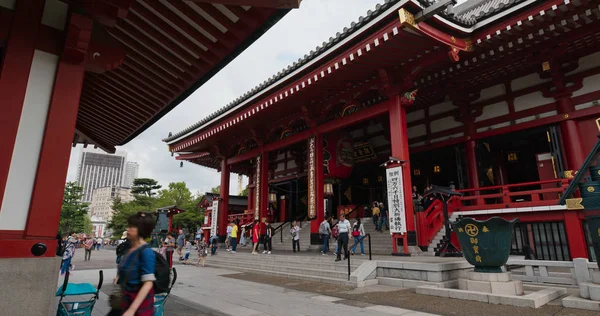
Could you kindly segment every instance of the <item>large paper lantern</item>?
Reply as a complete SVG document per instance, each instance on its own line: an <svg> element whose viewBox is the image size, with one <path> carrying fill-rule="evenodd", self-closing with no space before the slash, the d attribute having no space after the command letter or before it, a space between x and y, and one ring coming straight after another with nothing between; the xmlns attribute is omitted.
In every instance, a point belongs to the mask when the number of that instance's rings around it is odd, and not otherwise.
<svg viewBox="0 0 600 316"><path fill-rule="evenodd" d="M353 140L348 133L340 132L326 135L323 140L324 150L324 173L326 178L346 179L351 175L354 165L355 160L354 157L354 145Z"/></svg>

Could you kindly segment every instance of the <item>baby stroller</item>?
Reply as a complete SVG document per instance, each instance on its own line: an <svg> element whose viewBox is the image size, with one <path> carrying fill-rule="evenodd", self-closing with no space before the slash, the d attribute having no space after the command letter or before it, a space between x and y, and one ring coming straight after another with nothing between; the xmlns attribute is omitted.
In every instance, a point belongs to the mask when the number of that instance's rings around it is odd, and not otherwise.
<svg viewBox="0 0 600 316"><path fill-rule="evenodd" d="M69 273L65 273L65 278L62 286L57 289L56 296L60 296L57 313L57 316L91 316L96 300L98 299L100 290L103 283L103 271L99 270L99 282L97 287L89 283L68 283ZM85 295L93 295L90 299L83 301L74 301L64 302L63 299L67 296L82 296Z"/></svg>
<svg viewBox="0 0 600 316"><path fill-rule="evenodd" d="M163 316L164 314L164 307L171 290L177 279L177 273L175 268L173 268L172 271L173 275L171 283L166 293L155 294L154 299L154 316Z"/></svg>

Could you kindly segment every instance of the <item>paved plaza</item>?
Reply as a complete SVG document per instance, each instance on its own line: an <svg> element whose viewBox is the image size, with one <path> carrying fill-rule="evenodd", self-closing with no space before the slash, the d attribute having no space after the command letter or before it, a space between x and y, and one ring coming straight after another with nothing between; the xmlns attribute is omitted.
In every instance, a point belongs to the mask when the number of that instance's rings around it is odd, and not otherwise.
<svg viewBox="0 0 600 316"><path fill-rule="evenodd" d="M278 286L237 279L238 272L210 267L202 268L177 264L178 280L166 305L166 314L177 315L337 315L386 315L425 316L434 314L418 312L399 308L373 304L352 304L341 298L294 290ZM83 262L83 251L77 251L75 260L76 268L70 281L74 283L88 282L94 284L98 281L98 269L88 269L100 265L108 265L103 269L105 282L101 292L100 299L95 308L93 316L102 316L108 314L108 296L115 287L110 283L117 273L113 263L111 268L109 263L114 261L114 250L101 250L93 253L91 262Z"/></svg>
<svg viewBox="0 0 600 316"><path fill-rule="evenodd" d="M358 289L337 285L238 272L211 266L211 257L207 258L208 267L202 268L175 263L179 277L165 308L166 315L286 315L405 315L479 315L494 316L519 314L537 316L555 315L570 316L593 316L595 312L563 308L556 301L537 309L513 307L427 296L416 294L414 290L378 285ZM102 316L108 313L108 295L115 289L111 282L116 273L114 249L109 249L93 252L91 261L83 261L83 251L77 250L74 261L76 268L70 281L97 283L99 268L104 271L105 281L101 291L100 299L95 308L93 316ZM234 259L238 255L223 252L218 256ZM316 255L311 253L302 253L303 256Z"/></svg>

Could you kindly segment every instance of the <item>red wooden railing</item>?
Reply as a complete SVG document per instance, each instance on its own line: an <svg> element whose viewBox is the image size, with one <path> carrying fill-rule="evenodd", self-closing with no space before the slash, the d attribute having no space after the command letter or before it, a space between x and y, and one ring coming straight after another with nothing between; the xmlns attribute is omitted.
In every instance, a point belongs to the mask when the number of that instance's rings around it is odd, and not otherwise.
<svg viewBox="0 0 600 316"><path fill-rule="evenodd" d="M448 214L450 215L456 211L468 211L543 206L557 205L561 195L566 189L569 184L569 179L558 179L552 180L496 186L492 186L473 189L456 190L464 195L450 199L448 203ZM443 205L441 201L436 200L423 212L417 212L417 238L419 246L428 246L439 231L444 225Z"/></svg>
<svg viewBox="0 0 600 316"><path fill-rule="evenodd" d="M236 220L236 219L239 220L239 225L242 226L249 224L254 220L254 213L242 213L238 214L228 215L228 221L230 222Z"/></svg>
<svg viewBox="0 0 600 316"><path fill-rule="evenodd" d="M569 183L569 179L556 179L552 180L514 184L499 186L492 186L473 189L457 190L464 195L458 199L461 203L454 209L458 211L482 210L509 208L527 207L556 205L561 195L566 189Z"/></svg>

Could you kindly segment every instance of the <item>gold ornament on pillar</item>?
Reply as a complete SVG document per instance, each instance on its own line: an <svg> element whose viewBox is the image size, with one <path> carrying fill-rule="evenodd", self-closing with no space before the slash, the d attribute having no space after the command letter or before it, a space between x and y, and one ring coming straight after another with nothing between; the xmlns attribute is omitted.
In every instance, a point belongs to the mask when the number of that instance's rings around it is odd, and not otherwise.
<svg viewBox="0 0 600 316"><path fill-rule="evenodd" d="M324 186L324 196L329 197L333 196L334 195L333 188L333 184L331 183L325 183Z"/></svg>
<svg viewBox="0 0 600 316"><path fill-rule="evenodd" d="M316 137L314 136L309 139L309 146L308 177L308 217L312 219L316 217L316 151Z"/></svg>
<svg viewBox="0 0 600 316"><path fill-rule="evenodd" d="M255 219L259 219L260 215L260 201L261 193L260 195L261 167L261 155L258 155L256 159L255 188L254 193L255 191Z"/></svg>

